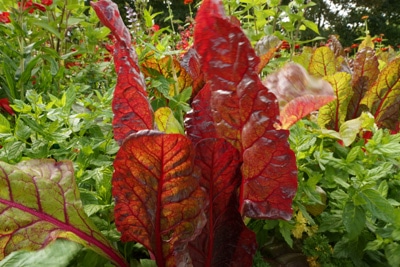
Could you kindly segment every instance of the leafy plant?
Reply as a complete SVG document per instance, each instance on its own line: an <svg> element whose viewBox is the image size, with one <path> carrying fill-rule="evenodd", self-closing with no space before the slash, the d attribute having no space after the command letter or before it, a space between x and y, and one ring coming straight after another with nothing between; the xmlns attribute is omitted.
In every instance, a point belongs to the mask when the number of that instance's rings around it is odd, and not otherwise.
<svg viewBox="0 0 400 267"><path fill-rule="evenodd" d="M115 139L122 144L114 163L113 194L116 198L115 214L117 228L122 232L122 241L138 241L147 247L159 266L186 264L192 263L198 266L234 263L237 256L241 262L251 263L255 250L254 234L244 226L241 215L259 218L291 218L291 199L296 191L296 168L293 155L288 146L286 130L277 130L274 125L279 124L278 116L279 110L274 97L261 83L255 71L259 62L246 37L236 25L231 24L222 11L222 6L216 1L204 1L196 19L195 36L195 48L201 59L200 64L209 84L193 99L194 107L192 114L203 111L207 116L196 118L189 114L186 123L188 129L203 133L203 125L212 125L205 140L188 134L193 141L180 134L166 134L153 130L153 112L146 97L146 93L136 60L136 56L130 47L129 33L117 16L111 15L118 11L108 0L92 4L100 19L114 34L117 40L115 52L118 81L113 102ZM223 93L220 89L222 84L230 84ZM256 163L254 157L267 159ZM244 44L244 50L238 50L238 44ZM237 66L232 60L237 59L242 63ZM220 196L215 194L221 190L227 192ZM216 243L227 245L216 247ZM242 104L241 98L248 100ZM114 12L105 12L113 8ZM255 187L261 183L264 187ZM234 227L225 227L233 223ZM224 249L224 254L217 252ZM211 42L220 46L216 47Z"/></svg>

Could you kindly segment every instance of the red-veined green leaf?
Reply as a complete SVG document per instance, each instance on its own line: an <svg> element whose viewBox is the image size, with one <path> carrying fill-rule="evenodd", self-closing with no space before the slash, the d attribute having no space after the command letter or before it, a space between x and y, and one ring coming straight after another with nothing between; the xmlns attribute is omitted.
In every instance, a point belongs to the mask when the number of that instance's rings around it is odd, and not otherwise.
<svg viewBox="0 0 400 267"><path fill-rule="evenodd" d="M106 239L85 214L79 196L79 192L74 179L74 170L71 161L59 162L49 160L32 160L21 162L13 166L0 161L0 260L13 251L22 250L37 250L45 247L58 238L64 238L82 244L109 259L120 266L128 266L120 254L116 252Z"/></svg>
<svg viewBox="0 0 400 267"><path fill-rule="evenodd" d="M333 51L328 47L318 47L312 55L309 67L309 72L310 74L318 77L322 77L335 74L336 72L336 64L335 55Z"/></svg>
<svg viewBox="0 0 400 267"><path fill-rule="evenodd" d="M230 19L226 17L220 1L214 0L205 0L202 5L197 15L194 36L195 41L194 45L201 58L202 69L211 89L211 107L217 134L225 139L241 152L243 161L241 170L243 179L241 187L240 202L240 209L243 215L256 218L280 218L289 219L292 215L291 203L297 188L297 171L294 154L290 149L287 140L289 131L283 130L278 130L274 127L280 123L278 119L279 110L276 97L263 86L256 71L259 61L249 41L239 27L231 23Z"/></svg>
<svg viewBox="0 0 400 267"><path fill-rule="evenodd" d="M360 103L365 94L370 87L376 80L379 74L379 65L378 60L373 49L366 47L366 48L357 53L353 63L352 84L353 91L353 95L349 103L346 120L353 119L359 117L362 111L360 105Z"/></svg>
<svg viewBox="0 0 400 267"><path fill-rule="evenodd" d="M308 115L313 111L317 110L321 107L327 104L335 99L335 96L325 96L317 95L319 96L311 95L307 95L296 98L288 103L280 112L281 128L284 129L288 129L298 121Z"/></svg>
<svg viewBox="0 0 400 267"><path fill-rule="evenodd" d="M217 135L211 111L210 103L211 93L210 88L210 84L206 84L195 97L192 102L192 110L186 114L185 122L185 126L187 134L191 141L195 144L201 140L207 138L212 138L217 137Z"/></svg>
<svg viewBox="0 0 400 267"><path fill-rule="evenodd" d="M117 228L122 234L121 241L135 241L141 243L153 254L158 266L188 266L191 262L187 247L188 242L194 239L201 231L206 222L204 211L207 198L206 194L199 185L199 176L194 167L194 149L191 143L185 136L178 134L165 134L154 131L140 131L126 139L117 154L114 162L113 187L113 195L115 199L115 221Z"/></svg>
<svg viewBox="0 0 400 267"><path fill-rule="evenodd" d="M378 125L384 127L391 129L395 129L400 117L400 57L391 62L382 70L377 79L377 80L367 92L361 103L367 106L369 110L374 116Z"/></svg>
<svg viewBox="0 0 400 267"><path fill-rule="evenodd" d="M346 117L348 104L352 96L353 92L351 86L351 75L347 73L343 72L339 72L324 78L333 86L336 100L320 108L318 116L318 123L321 127L331 129L338 131L340 126L345 120Z"/></svg>
<svg viewBox="0 0 400 267"><path fill-rule="evenodd" d="M97 2L90 2L100 20L105 26L109 28L114 35L117 41L114 50L114 58L115 68L118 75L117 83L114 94L112 106L114 114L113 123L114 133L114 137L120 144L129 135L140 130L149 129L153 129L153 112L147 97L147 93L145 87L145 82L139 68L137 56L134 50L131 46L131 39L129 31L124 24L120 16L117 5L109 0L101 0Z"/></svg>
<svg viewBox="0 0 400 267"><path fill-rule="evenodd" d="M189 244L190 252L194 266L201 267L206 266L210 267L229 266L251 266L253 257L256 251L256 241L255 234L246 227L238 210L238 201L237 190L241 182L240 169L240 156L237 150L229 143L223 139L210 138L200 141L196 146L196 153L195 164L201 168L202 172L200 183L206 190L209 196L210 203L207 209L207 214L208 220L201 234L193 241Z"/></svg>

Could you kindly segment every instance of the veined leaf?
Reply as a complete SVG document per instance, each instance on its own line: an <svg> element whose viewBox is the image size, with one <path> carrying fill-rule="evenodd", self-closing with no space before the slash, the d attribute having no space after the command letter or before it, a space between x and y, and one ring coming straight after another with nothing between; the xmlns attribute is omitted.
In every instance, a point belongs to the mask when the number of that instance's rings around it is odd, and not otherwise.
<svg viewBox="0 0 400 267"><path fill-rule="evenodd" d="M117 5L109 0L101 0L97 2L90 2L93 8L102 23L111 30L117 40L114 51L114 59L115 67L118 77L112 105L114 114L113 122L114 134L114 138L121 144L124 139L132 133L146 129L153 129L153 112L147 97L147 93L145 89L145 82L139 68L137 56L134 50L131 46L131 39L129 31L124 24L119 13Z"/></svg>
<svg viewBox="0 0 400 267"><path fill-rule="evenodd" d="M334 100L335 100L335 96L324 96L306 95L294 99L284 106L280 113L281 125L281 129L288 129L298 121L304 117L310 114L311 112L316 110Z"/></svg>
<svg viewBox="0 0 400 267"><path fill-rule="evenodd" d="M350 239L358 238L356 236L360 235L365 226L366 219L365 212L360 206L356 206L351 202L347 202L344 208L342 217L345 228L348 233Z"/></svg>
<svg viewBox="0 0 400 267"><path fill-rule="evenodd" d="M373 189L366 189L359 193L359 195L366 201L366 206L373 216L384 221L391 223L395 223L396 219L396 215L394 207L388 202L388 200L381 196L379 192Z"/></svg>
<svg viewBox="0 0 400 267"><path fill-rule="evenodd" d="M333 87L336 98L336 100L331 102L320 109L318 117L318 124L322 127L324 127L338 131L340 126L344 121L346 116L348 104L352 96L351 79L351 75L347 73L343 72L338 72L333 75L325 77L325 78Z"/></svg>
<svg viewBox="0 0 400 267"><path fill-rule="evenodd" d="M192 86L192 98L197 95L197 94L203 87L205 83L204 79L204 75L201 71L200 61L199 56L196 50L192 48L191 47L183 57L181 63L181 65L191 77L193 81Z"/></svg>
<svg viewBox="0 0 400 267"><path fill-rule="evenodd" d="M216 129L215 128L210 105L211 92L209 82L200 91L195 97L192 102L192 110L186 114L185 123L187 135L191 140L194 145L201 140L207 138L212 138L217 137Z"/></svg>
<svg viewBox="0 0 400 267"><path fill-rule="evenodd" d="M202 172L202 176L200 182L201 186L205 188L209 196L210 203L207 209L207 223L199 237L190 243L189 247L194 266L200 267L207 266L235 266L239 263L240 266L251 266L253 257L256 251L256 243L255 234L246 227L238 210L238 205L237 190L241 182L240 169L240 156L237 150L233 146L223 139L210 138L200 141L196 146L196 153L195 164L201 168Z"/></svg>
<svg viewBox="0 0 400 267"><path fill-rule="evenodd" d="M370 87L376 80L378 76L379 72L379 65L378 60L373 49L366 47L366 48L357 53L353 64L354 66L352 77L352 81L353 95L349 103L346 120L354 119L360 116L362 111L360 105L361 100L364 96L367 91Z"/></svg>
<svg viewBox="0 0 400 267"><path fill-rule="evenodd" d="M172 111L170 108L166 107L162 107L157 110L154 114L155 122L159 130L166 133L179 133L184 134L184 131L181 125L174 116Z"/></svg>
<svg viewBox="0 0 400 267"><path fill-rule="evenodd" d="M335 56L333 52L330 48L326 47L318 47L320 48L316 49L311 58L310 64L309 67L309 73L312 75L319 77L324 77L330 75L334 75L336 72L336 63Z"/></svg>
<svg viewBox="0 0 400 267"><path fill-rule="evenodd" d="M153 74L147 70L150 69L154 70L161 75L167 79L175 82L170 83L169 90L169 95L172 96L183 91L187 87L191 86L192 82L193 82L191 77L181 65L179 61L175 57L171 56L166 56L159 59L153 56L152 56L141 64L143 74L147 77L157 78Z"/></svg>
<svg viewBox="0 0 400 267"><path fill-rule="evenodd" d="M367 106L369 110L374 116L378 125L379 126L391 129L395 129L400 117L400 57L391 62L382 70L377 79L377 80L367 92L361 103Z"/></svg>
<svg viewBox="0 0 400 267"><path fill-rule="evenodd" d="M289 219L292 215L291 203L297 188L297 171L294 153L290 150L287 139L288 135L288 130L277 130L275 126L281 124L278 118L279 110L275 96L262 85L257 73L257 67L260 62L246 36L236 24L232 24L229 18L225 16L223 7L218 0L205 0L202 5L197 15L194 36L195 41L194 45L201 58L202 69L211 89L211 106L214 123L218 136L224 138L240 151L243 161L241 170L243 179L241 187L240 202L240 210L244 216L256 218L280 218Z"/></svg>
<svg viewBox="0 0 400 267"><path fill-rule="evenodd" d="M29 161L21 162L15 166L0 162L0 259L14 251L22 249L37 250L45 247L58 238L65 238L83 245L106 257L120 266L128 266L120 254L114 250L107 240L89 219L84 212L79 196L79 192L74 180L72 163L68 161L58 163L53 160L31 160Z"/></svg>
<svg viewBox="0 0 400 267"><path fill-rule="evenodd" d="M199 185L199 176L194 168L194 149L189 141L185 136L178 134L165 134L154 131L141 131L125 140L114 161L113 188L113 195L116 201L115 208L116 227L122 233L122 242L133 241L141 243L153 254L158 266L188 266L191 262L187 247L188 242L194 239L201 231L206 222L204 211L207 197Z"/></svg>

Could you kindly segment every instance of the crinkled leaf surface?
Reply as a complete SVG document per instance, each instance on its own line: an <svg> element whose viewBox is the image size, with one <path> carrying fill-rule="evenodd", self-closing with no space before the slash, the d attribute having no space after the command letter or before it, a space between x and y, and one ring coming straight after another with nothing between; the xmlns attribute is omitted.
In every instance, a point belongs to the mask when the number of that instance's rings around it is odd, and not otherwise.
<svg viewBox="0 0 400 267"><path fill-rule="evenodd" d="M135 241L142 244L151 251L154 256L158 266L187 266L191 263L186 244L199 234L206 222L204 211L207 197L204 191L199 186L199 176L194 168L194 149L190 142L185 136L178 134L165 134L154 131L141 131L132 135L124 142L116 156L114 163L113 186L113 194L116 203L115 210L116 225L122 236L121 241Z"/></svg>
<svg viewBox="0 0 400 267"><path fill-rule="evenodd" d="M200 141L196 146L196 153L195 164L202 169L202 174L200 183L206 190L209 196L210 203L207 209L207 223L199 237L190 243L189 247L194 266L200 267L207 266L252 266L252 260L256 250L256 241L255 234L246 227L238 210L238 200L237 191L241 182L240 169L240 156L237 150L229 143L223 139L210 138Z"/></svg>
<svg viewBox="0 0 400 267"><path fill-rule="evenodd" d="M352 96L353 92L351 86L351 75L347 73L343 72L338 72L333 75L327 76L325 78L333 87L336 98L336 100L331 102L320 109L318 117L318 123L321 127L331 129L338 131L340 126L344 121L346 117L347 110L348 104Z"/></svg>
<svg viewBox="0 0 400 267"><path fill-rule="evenodd" d="M379 74L379 65L378 60L373 49L367 47L362 50L356 54L353 64L352 82L353 94L348 106L347 116L346 118L347 120L356 118L360 115L362 111L360 103L365 94L370 87L376 80Z"/></svg>
<svg viewBox="0 0 400 267"><path fill-rule="evenodd" d="M263 86L256 72L259 60L245 35L238 26L231 23L225 15L220 1L214 0L205 0L202 5L197 15L194 36L195 41L194 45L201 58L202 69L211 89L211 108L217 134L225 139L241 152L243 161L242 170L242 182L240 198L240 209L243 215L258 218L279 218L290 219L292 213L291 206L297 187L297 171L294 154L290 149L287 140L289 131L283 130L276 130L275 126L280 123L278 119L279 110L276 97Z"/></svg>
<svg viewBox="0 0 400 267"><path fill-rule="evenodd" d="M129 31L124 24L120 16L117 5L110 0L101 0L97 2L90 2L100 20L105 26L109 28L114 35L117 41L115 45L114 54L114 58L115 68L118 75L117 83L114 94L112 106L114 114L113 124L114 132L114 138L120 143L129 135L140 130L149 129L153 129L153 112L147 97L147 93L145 87L145 82L139 68L137 56L134 50L131 46L131 39Z"/></svg>
<svg viewBox="0 0 400 267"><path fill-rule="evenodd" d="M320 47L316 49L316 50L312 55L309 67L309 73L317 77L322 77L335 74L336 72L336 64L335 55L333 51L328 47Z"/></svg>
<svg viewBox="0 0 400 267"><path fill-rule="evenodd" d="M185 123L185 127L187 132L187 136L191 139L194 145L201 140L206 138L210 138L217 137L216 129L215 128L212 114L210 105L211 93L210 88L210 84L207 83L204 87L195 97L192 102L192 110L186 114Z"/></svg>
<svg viewBox="0 0 400 267"><path fill-rule="evenodd" d="M391 129L395 129L400 117L400 58L397 58L387 65L380 73L377 80L367 92L361 103L367 106L376 119L378 125L384 127Z"/></svg>
<svg viewBox="0 0 400 267"><path fill-rule="evenodd" d="M22 162L14 166L0 162L0 259L10 253L22 249L33 250L42 249L57 238L65 238L83 245L110 259L120 266L128 266L123 258L111 246L108 241L96 228L84 212L79 196L79 192L74 179L74 171L71 161L57 162L50 160L31 160Z"/></svg>
<svg viewBox="0 0 400 267"><path fill-rule="evenodd" d="M197 52L194 48L190 48L187 52L183 57L181 63L182 66L191 77L193 81L192 86L192 97L196 96L198 92L202 89L205 83L204 79L204 75L201 70L200 61L199 56Z"/></svg>
<svg viewBox="0 0 400 267"><path fill-rule="evenodd" d="M284 129L288 129L298 121L308 115L313 111L317 110L321 107L327 104L336 98L333 96L324 96L307 95L296 98L288 103L280 112L281 128Z"/></svg>

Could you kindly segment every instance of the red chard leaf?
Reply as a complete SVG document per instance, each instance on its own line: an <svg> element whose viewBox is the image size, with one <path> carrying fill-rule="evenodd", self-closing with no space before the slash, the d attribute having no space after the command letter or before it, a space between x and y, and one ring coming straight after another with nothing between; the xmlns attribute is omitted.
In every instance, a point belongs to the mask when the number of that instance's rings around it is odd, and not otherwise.
<svg viewBox="0 0 400 267"><path fill-rule="evenodd" d="M368 91L363 99L362 98L361 104L366 105L374 116L377 122L378 126L387 128L392 130L396 129L400 116L400 58L397 58L389 63L380 73L376 81Z"/></svg>
<svg viewBox="0 0 400 267"><path fill-rule="evenodd" d="M188 242L194 239L201 231L206 222L204 211L207 200L206 194L199 185L199 176L194 167L194 149L189 141L185 136L178 134L164 134L154 131L141 131L132 135L125 140L114 161L113 188L113 194L116 204L115 209L116 225L122 236L121 241L133 241L141 243L153 254L158 266L189 266L191 262L187 247Z"/></svg>
<svg viewBox="0 0 400 267"><path fill-rule="evenodd" d="M107 258L119 266L128 266L122 256L110 245L108 241L94 225L84 212L79 196L79 191L75 182L72 161L58 162L50 160L32 160L21 162L14 166L1 162L0 163L0 260L13 251L22 250L36 250L44 248L58 238L64 238L81 244Z"/></svg>
<svg viewBox="0 0 400 267"><path fill-rule="evenodd" d="M290 150L287 139L289 133L285 130L278 130L274 127L280 124L278 117L279 111L276 97L263 86L257 74L257 67L260 61L242 30L238 26L231 23L229 18L225 17L222 2L215 0L204 0L197 15L194 36L194 46L200 55L202 68L211 89L211 109L217 134L232 144L242 155L243 163L241 171L243 179L240 191L240 209L243 215L255 218L277 218L290 219L292 214L291 206L297 187L297 171L294 153Z"/></svg>
<svg viewBox="0 0 400 267"><path fill-rule="evenodd" d="M362 111L360 105L360 103L365 94L372 84L374 82L375 82L379 74L379 63L374 50L368 47L366 47L356 54L355 59L353 63L354 66L352 76L352 87L354 93L349 103L346 120L354 119L360 116Z"/></svg>
<svg viewBox="0 0 400 267"><path fill-rule="evenodd" d="M199 56L196 50L192 48L191 47L183 57L181 63L182 66L191 77L193 81L192 86L192 97L196 96L198 92L202 89L205 83L204 79L204 75L201 71L200 61Z"/></svg>
<svg viewBox="0 0 400 267"><path fill-rule="evenodd" d="M206 138L210 138L217 137L210 106L210 100L211 96L210 85L206 84L202 90L195 97L192 102L192 110L186 114L185 124L186 128L187 135L191 140L195 144L201 140Z"/></svg>
<svg viewBox="0 0 400 267"><path fill-rule="evenodd" d="M110 0L101 0L97 2L90 2L93 8L102 23L111 30L117 40L114 51L114 60L116 71L118 75L117 83L114 94L112 106L114 114L113 124L114 130L114 137L120 144L129 135L140 130L149 129L153 129L153 112L147 97L144 78L139 69L137 56L134 50L131 46L131 39L129 31L123 23L119 13L117 5Z"/></svg>
<svg viewBox="0 0 400 267"><path fill-rule="evenodd" d="M206 190L209 196L210 202L207 211L208 219L207 223L199 237L189 244L190 254L193 260L193 265L198 267L209 266L251 266L253 257L256 251L256 241L255 234L246 227L238 210L238 201L237 190L240 186L241 180L239 169L240 165L240 155L236 149L229 143L223 139L210 138L200 141L196 146L196 153L195 164L201 168L202 172L200 183Z"/></svg>
<svg viewBox="0 0 400 267"><path fill-rule="evenodd" d="M327 104L335 99L335 96L306 95L294 99L284 106L280 113L281 125L281 129L288 129L298 121L308 115L313 111L317 110L321 107Z"/></svg>

